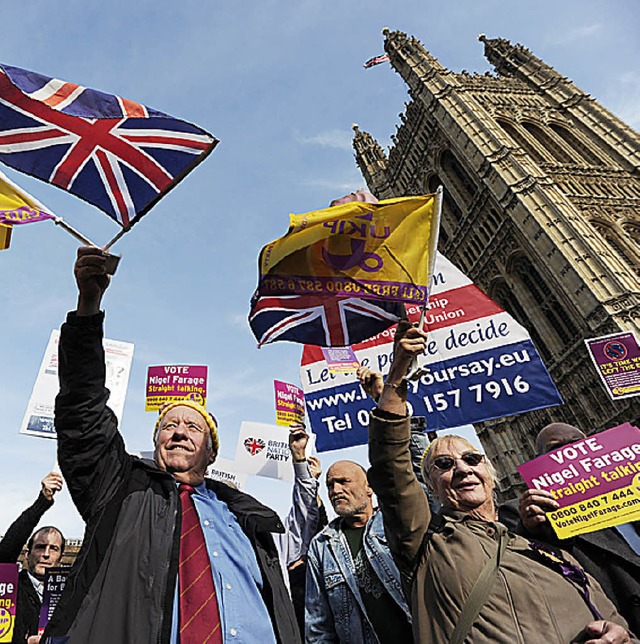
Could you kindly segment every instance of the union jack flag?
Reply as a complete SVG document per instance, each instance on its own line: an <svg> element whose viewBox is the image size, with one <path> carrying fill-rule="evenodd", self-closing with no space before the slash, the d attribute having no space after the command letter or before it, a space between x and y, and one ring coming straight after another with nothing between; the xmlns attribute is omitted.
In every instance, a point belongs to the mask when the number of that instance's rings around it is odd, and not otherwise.
<svg viewBox="0 0 640 644"><path fill-rule="evenodd" d="M352 345L374 336L406 316L403 303L378 300L374 301L352 298L322 297L315 295L254 296L249 319L249 324L260 346L271 342L283 340L326 347Z"/></svg>
<svg viewBox="0 0 640 644"><path fill-rule="evenodd" d="M390 61L389 54L384 54L382 55L376 56L369 59L363 64L363 68L367 69L382 63Z"/></svg>
<svg viewBox="0 0 640 644"><path fill-rule="evenodd" d="M265 441L260 438L255 438L249 437L244 440L245 449L249 452L251 456L255 456L257 454L265 448Z"/></svg>
<svg viewBox="0 0 640 644"><path fill-rule="evenodd" d="M57 186L81 198L102 210L126 229L130 227L213 150L218 140L201 128L129 100L11 66L0 65L0 161L15 169Z"/></svg>

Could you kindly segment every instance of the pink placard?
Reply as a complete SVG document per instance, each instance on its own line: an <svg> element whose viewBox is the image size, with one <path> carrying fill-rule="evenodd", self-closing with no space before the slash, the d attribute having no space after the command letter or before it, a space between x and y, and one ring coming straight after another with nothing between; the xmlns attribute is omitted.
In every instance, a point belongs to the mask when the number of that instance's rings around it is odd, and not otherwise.
<svg viewBox="0 0 640 644"><path fill-rule="evenodd" d="M521 465L517 469L530 488L549 491L561 508L546 515L561 539L640 519L640 430L627 423L619 426L559 448Z"/></svg>
<svg viewBox="0 0 640 644"><path fill-rule="evenodd" d="M334 374L341 373L351 373L356 371L360 365L354 351L350 346L345 347L322 348L322 352L329 369L330 373Z"/></svg>
<svg viewBox="0 0 640 644"><path fill-rule="evenodd" d="M295 385L275 380L274 381L276 416L276 424L287 426L294 422L303 422L305 413L304 396L303 390Z"/></svg>
<svg viewBox="0 0 640 644"><path fill-rule="evenodd" d="M165 365L161 366L148 366L145 411L156 411L165 403L178 401L187 398L206 407L207 378L208 366L180 365Z"/></svg>

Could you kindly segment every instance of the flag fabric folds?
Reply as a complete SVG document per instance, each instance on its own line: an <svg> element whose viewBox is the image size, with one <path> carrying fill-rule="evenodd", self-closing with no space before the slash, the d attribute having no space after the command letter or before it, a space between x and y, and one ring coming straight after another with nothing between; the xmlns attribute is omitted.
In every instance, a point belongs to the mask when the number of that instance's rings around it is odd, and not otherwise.
<svg viewBox="0 0 640 644"><path fill-rule="evenodd" d="M389 57L387 53L383 55L373 57L366 61L363 65L364 68L367 69L385 62L389 62Z"/></svg>
<svg viewBox="0 0 640 644"><path fill-rule="evenodd" d="M290 214L290 227L286 234L263 248L259 258L260 278L257 292L261 296L312 295L325 297L360 298L423 304L427 301L430 260L430 244L437 225L433 226L435 195L386 199L375 204L355 201L300 215Z"/></svg>
<svg viewBox="0 0 640 644"><path fill-rule="evenodd" d="M0 64L0 161L15 169L57 186L81 198L102 210L125 229L129 228L212 151L218 140L199 127L132 101L15 67Z"/></svg>
<svg viewBox="0 0 640 644"><path fill-rule="evenodd" d="M252 303L249 324L260 346L276 341L289 341L326 347L345 346L360 342L381 332L405 316L404 304L397 302L375 301L356 298L341 298L306 295L267 296L262 297L256 295Z"/></svg>
<svg viewBox="0 0 640 644"><path fill-rule="evenodd" d="M24 190L20 188L0 171L0 250L8 248L11 236L12 225L29 223L51 219L55 219L54 215L49 213L41 203Z"/></svg>
<svg viewBox="0 0 640 644"><path fill-rule="evenodd" d="M9 248L10 244L12 230L11 226L0 224L0 250L4 250Z"/></svg>

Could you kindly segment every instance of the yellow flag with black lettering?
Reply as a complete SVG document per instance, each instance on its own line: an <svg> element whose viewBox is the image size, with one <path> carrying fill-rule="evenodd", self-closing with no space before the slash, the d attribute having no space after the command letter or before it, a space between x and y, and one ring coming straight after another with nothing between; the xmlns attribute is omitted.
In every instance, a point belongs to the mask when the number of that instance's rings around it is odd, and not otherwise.
<svg viewBox="0 0 640 644"><path fill-rule="evenodd" d="M428 282L437 224L434 218L436 195L428 195L384 200L374 204L356 201L300 215L291 214L288 233L264 247L260 256L260 281L258 292L261 296L274 295L309 295L369 298L423 304L428 300Z"/></svg>

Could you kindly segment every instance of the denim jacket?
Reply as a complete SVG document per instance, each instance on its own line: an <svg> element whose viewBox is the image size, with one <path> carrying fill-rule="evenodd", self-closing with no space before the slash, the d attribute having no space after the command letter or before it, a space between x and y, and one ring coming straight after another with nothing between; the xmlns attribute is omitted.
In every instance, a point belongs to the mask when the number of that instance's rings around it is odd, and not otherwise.
<svg viewBox="0 0 640 644"><path fill-rule="evenodd" d="M312 540L308 553L308 562L306 588L305 629L305 639L306 643L335 642L361 644L378 644L378 639L366 614L355 575L354 566L348 543L340 527L341 518L337 518ZM381 512L376 512L366 526L363 542L364 550L373 569L390 595L403 610L410 621L409 608L402 592L399 573L387 545Z"/></svg>

